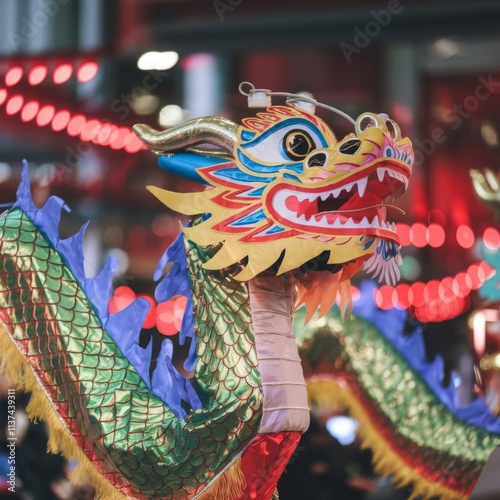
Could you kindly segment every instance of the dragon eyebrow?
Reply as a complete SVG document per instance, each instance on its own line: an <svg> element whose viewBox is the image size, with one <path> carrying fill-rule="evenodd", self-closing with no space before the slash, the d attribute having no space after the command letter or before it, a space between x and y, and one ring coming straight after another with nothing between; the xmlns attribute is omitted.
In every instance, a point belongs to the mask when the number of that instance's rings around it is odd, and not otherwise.
<svg viewBox="0 0 500 500"><path fill-rule="evenodd" d="M271 97L274 96L287 97L286 103L295 107L301 107L307 111L314 113L315 107L320 107L339 115L348 120L354 127L356 123L353 118L344 112L336 108L319 102L313 98L305 95L283 92L274 92L268 89L256 89L254 85L250 82L245 81L239 84L239 93L248 97L248 106L251 108L257 108L266 107L272 105ZM247 92L244 87L249 87ZM305 106L300 106L301 104L305 104Z"/></svg>

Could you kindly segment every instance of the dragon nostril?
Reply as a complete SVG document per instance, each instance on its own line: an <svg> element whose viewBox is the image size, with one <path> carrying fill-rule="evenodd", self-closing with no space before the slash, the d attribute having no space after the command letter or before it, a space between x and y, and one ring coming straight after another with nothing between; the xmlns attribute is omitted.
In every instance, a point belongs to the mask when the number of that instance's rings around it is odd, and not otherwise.
<svg viewBox="0 0 500 500"><path fill-rule="evenodd" d="M342 144L339 148L339 152L343 154L353 155L354 154L358 151L361 145L361 141L357 139L350 139Z"/></svg>
<svg viewBox="0 0 500 500"><path fill-rule="evenodd" d="M307 166L310 167L324 167L327 162L327 155L321 151L310 156L307 161Z"/></svg>

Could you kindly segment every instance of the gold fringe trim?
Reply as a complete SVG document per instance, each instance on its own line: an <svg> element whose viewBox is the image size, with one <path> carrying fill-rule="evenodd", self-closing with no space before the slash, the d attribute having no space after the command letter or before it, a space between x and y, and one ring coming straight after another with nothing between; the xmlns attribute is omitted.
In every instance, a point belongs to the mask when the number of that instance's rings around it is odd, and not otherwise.
<svg viewBox="0 0 500 500"><path fill-rule="evenodd" d="M320 380L316 379L307 381L308 398L321 408L338 407L347 409L352 416L359 422L358 434L361 439L363 448L370 448L373 453L374 468L377 473L386 476L391 476L394 483L400 487L413 485L413 493L409 500L421 497L428 499L434 497L449 500L467 500L467 496L452 490L444 486L431 482L419 474L409 466L402 459L379 434L361 404L352 392L339 386L336 382L329 380Z"/></svg>
<svg viewBox="0 0 500 500"><path fill-rule="evenodd" d="M246 479L241 467L241 459L240 457L230 465L223 473L213 480L214 481L201 495L196 498L199 500L233 500L241 497L246 486Z"/></svg>
<svg viewBox="0 0 500 500"><path fill-rule="evenodd" d="M27 361L20 352L4 326L0 323L0 371L6 376L8 380L22 390L32 393L27 409L28 416L33 420L43 420L47 424L49 431L48 451L55 453L61 452L67 460L76 459L79 464L69 478L76 484L81 484L90 481L96 489L96 500L123 500L128 498L121 493L101 474L78 446L74 439L69 433L59 418L48 397L39 383Z"/></svg>

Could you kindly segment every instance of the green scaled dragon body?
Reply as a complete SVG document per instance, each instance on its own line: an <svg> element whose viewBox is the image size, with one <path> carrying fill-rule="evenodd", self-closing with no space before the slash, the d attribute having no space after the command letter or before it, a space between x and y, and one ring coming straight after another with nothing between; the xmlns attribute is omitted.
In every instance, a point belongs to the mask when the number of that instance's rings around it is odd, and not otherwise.
<svg viewBox="0 0 500 500"><path fill-rule="evenodd" d="M97 293L103 293L101 286L109 286L109 268L93 280L83 278L82 270L71 271L65 263L71 247L76 252L81 243L81 235L54 243L48 237L57 226L56 198L44 208L51 214L45 214L31 205L14 208L1 218L0 304L4 333L2 337L2 361L9 377L34 393L35 400L30 404L31 415L50 421L53 451L64 450L66 454L82 460L82 475L88 474L101 489L104 498L110 498L118 492L132 498L191 498L198 494L236 459L256 431L260 417L261 393L250 325L251 320L246 287L239 282L207 276L201 267L203 260L195 247L188 248L198 327L198 380L206 399L203 407L180 419L152 392L107 332L116 328L105 311L96 310L89 298L94 287ZM123 313L132 328L141 328L144 305L139 302ZM20 190L28 190L26 169ZM98 470L115 488L98 479ZM41 228L34 225L33 220L44 221ZM125 336L131 333L121 329L117 334Z"/></svg>

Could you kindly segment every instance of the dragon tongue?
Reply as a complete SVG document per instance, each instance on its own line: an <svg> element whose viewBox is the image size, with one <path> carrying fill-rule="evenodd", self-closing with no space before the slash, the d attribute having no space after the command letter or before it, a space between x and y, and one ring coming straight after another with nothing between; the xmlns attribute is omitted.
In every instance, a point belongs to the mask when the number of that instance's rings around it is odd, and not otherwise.
<svg viewBox="0 0 500 500"><path fill-rule="evenodd" d="M299 200L295 195L287 198L285 202L287 209L291 211L296 213L298 217L305 215L308 217L317 214L317 202L312 200L312 202L307 199Z"/></svg>

